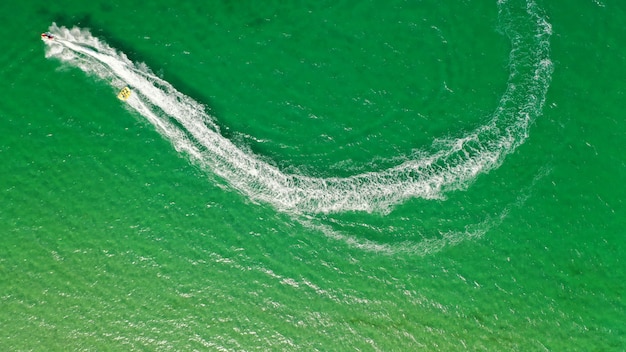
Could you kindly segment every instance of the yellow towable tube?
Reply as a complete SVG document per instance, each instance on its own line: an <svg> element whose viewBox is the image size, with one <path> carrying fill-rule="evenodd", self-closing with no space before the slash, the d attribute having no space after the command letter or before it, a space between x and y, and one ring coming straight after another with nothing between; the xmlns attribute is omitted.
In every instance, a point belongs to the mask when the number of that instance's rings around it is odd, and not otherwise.
<svg viewBox="0 0 626 352"><path fill-rule="evenodd" d="M118 94L117 96L119 100L125 101L130 97L132 92L131 91L128 87L124 87Z"/></svg>

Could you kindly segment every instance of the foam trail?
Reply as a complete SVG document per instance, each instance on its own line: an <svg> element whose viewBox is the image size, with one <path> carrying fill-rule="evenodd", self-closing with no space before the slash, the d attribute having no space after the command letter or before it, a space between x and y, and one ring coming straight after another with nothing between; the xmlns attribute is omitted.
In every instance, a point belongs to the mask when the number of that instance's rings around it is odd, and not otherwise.
<svg viewBox="0 0 626 352"><path fill-rule="evenodd" d="M507 88L493 114L490 122L461 138L435 141L432 154L423 155L386 170L364 173L342 178L319 178L296 174L287 174L253 154L239 148L221 135L213 119L200 104L179 92L167 82L155 75L143 64L135 64L124 55L91 35L87 30L77 28L69 29L52 24L50 31L56 39L48 42L47 57L54 57L105 80L115 87L130 86L134 93L128 103L130 107L149 120L162 135L171 141L177 150L188 154L192 160L207 168L254 201L269 203L279 210L291 213L307 214L351 211L386 212L409 198L418 197L429 199L442 197L444 192L464 188L480 174L499 166L506 155L511 153L527 138L529 125L541 113L552 72L552 64L549 58L550 25L539 14L534 1L527 1L525 13L515 14L508 0L498 0L499 15L506 35L511 40L510 73ZM531 28L524 32L516 28Z"/></svg>

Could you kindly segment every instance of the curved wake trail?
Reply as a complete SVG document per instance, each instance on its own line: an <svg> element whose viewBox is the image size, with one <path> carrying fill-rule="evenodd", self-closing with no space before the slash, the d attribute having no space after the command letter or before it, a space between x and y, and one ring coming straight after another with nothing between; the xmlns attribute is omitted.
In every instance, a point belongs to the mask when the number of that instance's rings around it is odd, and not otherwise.
<svg viewBox="0 0 626 352"><path fill-rule="evenodd" d="M552 72L549 50L550 25L539 13L534 1L527 1L524 13L514 14L507 0L498 0L500 20L512 47L509 60L510 72L507 88L489 122L461 138L435 141L432 155L423 155L383 171L363 173L343 178L319 178L296 174L287 174L253 154L239 148L220 134L217 126L202 105L179 92L167 82L155 75L143 64L135 64L123 54L94 37L86 29L57 27L55 23L49 29L56 39L47 42L46 57L53 57L103 79L118 88L128 85L134 93L128 101L129 106L149 120L162 135L171 141L177 150L188 154L192 160L207 168L253 200L271 204L279 210L292 213L307 214L351 211L386 212L409 198L419 197L428 199L441 198L444 192L464 188L480 174L498 167L504 158L526 140L530 123L541 114Z"/></svg>

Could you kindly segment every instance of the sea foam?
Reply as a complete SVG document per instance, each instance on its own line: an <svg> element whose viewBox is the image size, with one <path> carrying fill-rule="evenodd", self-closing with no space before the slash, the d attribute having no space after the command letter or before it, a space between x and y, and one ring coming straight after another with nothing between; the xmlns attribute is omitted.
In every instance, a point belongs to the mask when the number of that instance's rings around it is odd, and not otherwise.
<svg viewBox="0 0 626 352"><path fill-rule="evenodd" d="M151 122L162 136L168 139L178 151L187 154L192 161L226 181L229 185L254 201L270 204L278 210L293 214L335 213L353 211L386 213L409 198L440 199L448 192L465 188L481 174L498 167L507 155L511 153L527 139L530 125L541 113L551 78L553 66L549 56L551 28L533 1L527 1L525 14L513 14L507 1L497 1L501 25L511 44L509 63L510 72L507 87L488 122L459 138L434 140L431 154L415 153L416 157L384 170L357 174L347 177L333 177L323 178L287 173L247 150L243 150L221 135L213 117L207 113L204 106L178 91L170 84L153 73L146 65L132 62L126 55L91 35L88 30L75 27L70 29L52 24L48 30L56 37L54 41L47 41L46 57L55 58L106 81L116 89L127 85L134 91L127 105Z"/></svg>

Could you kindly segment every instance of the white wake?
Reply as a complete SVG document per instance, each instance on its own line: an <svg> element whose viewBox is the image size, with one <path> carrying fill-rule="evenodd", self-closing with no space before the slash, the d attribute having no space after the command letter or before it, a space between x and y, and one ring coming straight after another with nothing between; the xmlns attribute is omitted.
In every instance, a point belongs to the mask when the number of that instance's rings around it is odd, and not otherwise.
<svg viewBox="0 0 626 352"><path fill-rule="evenodd" d="M417 197L429 199L442 197L444 192L464 188L480 174L498 167L506 156L526 140L530 123L541 113L551 78L552 66L549 56L550 25L539 13L534 1L527 1L525 13L513 14L506 0L498 0L500 21L511 44L509 63L510 71L507 87L489 122L460 138L434 141L432 153L419 156L383 171L362 173L347 177L320 178L297 174L288 174L262 160L254 154L243 150L221 135L219 129L202 105L181 93L142 64L134 63L121 53L93 36L86 29L76 28L69 29L52 24L49 30L56 38L47 42L46 57L58 59L106 81L117 88L128 85L134 93L128 101L129 106L150 121L162 136L170 140L177 150L188 154L191 159L225 180L230 185L254 201L269 203L281 211L298 214L308 214L352 211L387 212L407 199Z"/></svg>

